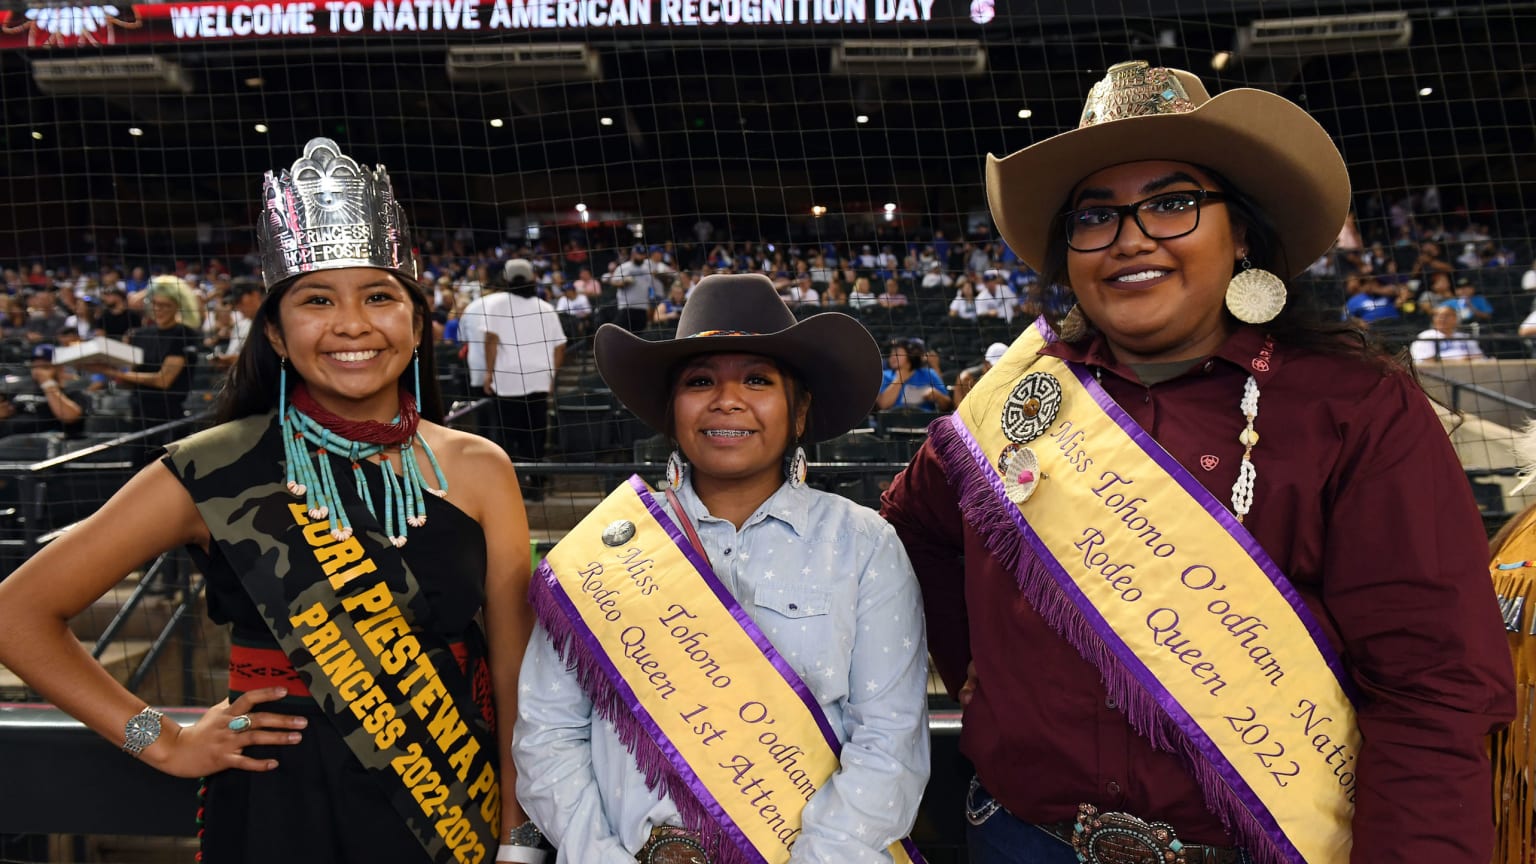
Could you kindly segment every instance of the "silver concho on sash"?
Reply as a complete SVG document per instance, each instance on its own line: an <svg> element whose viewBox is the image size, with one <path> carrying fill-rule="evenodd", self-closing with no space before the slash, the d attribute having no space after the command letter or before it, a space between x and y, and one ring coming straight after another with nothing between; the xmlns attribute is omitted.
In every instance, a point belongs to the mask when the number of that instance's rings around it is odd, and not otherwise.
<svg viewBox="0 0 1536 864"><path fill-rule="evenodd" d="M1054 421L1060 408L1062 393L1061 385L1054 376L1043 372L1035 372L1026 376L1015 385L1006 402L1002 415L1002 429L1008 439L1017 444L1024 444L1042 435Z"/></svg>
<svg viewBox="0 0 1536 864"><path fill-rule="evenodd" d="M610 547L617 547L629 541L636 534L636 527L634 523L628 520L617 520L608 525L602 533L601 537L604 544Z"/></svg>

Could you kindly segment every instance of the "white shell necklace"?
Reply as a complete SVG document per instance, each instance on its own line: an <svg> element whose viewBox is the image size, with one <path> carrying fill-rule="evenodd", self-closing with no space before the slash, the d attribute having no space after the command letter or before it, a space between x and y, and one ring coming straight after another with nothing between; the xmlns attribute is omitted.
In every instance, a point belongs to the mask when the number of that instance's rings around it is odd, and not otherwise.
<svg viewBox="0 0 1536 864"><path fill-rule="evenodd" d="M1245 447L1237 478L1232 491L1231 504L1237 520L1241 524L1251 508L1257 471L1251 459L1252 450L1260 439L1253 425L1257 416L1260 392L1255 376L1249 375L1246 381L1240 407L1247 424L1238 437L1239 442Z"/></svg>
<svg viewBox="0 0 1536 864"><path fill-rule="evenodd" d="M1239 406L1247 423L1237 438L1244 450L1236 481L1232 489L1231 508L1240 524L1251 510L1257 473L1250 454L1260 438L1254 427L1258 412L1260 390L1255 377L1249 374ZM1103 367L1095 367L1095 378L1102 383Z"/></svg>

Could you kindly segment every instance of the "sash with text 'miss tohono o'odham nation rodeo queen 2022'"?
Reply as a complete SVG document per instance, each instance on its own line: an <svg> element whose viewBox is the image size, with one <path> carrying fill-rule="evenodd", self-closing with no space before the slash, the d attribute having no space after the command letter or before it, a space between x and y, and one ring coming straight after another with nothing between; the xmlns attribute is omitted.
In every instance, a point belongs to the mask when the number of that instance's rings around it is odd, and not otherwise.
<svg viewBox="0 0 1536 864"><path fill-rule="evenodd" d="M1239 520L1113 401L1086 367L1039 353L1054 337L1042 318L1022 334L952 415L929 431L935 448L961 489L961 509L992 554L1015 574L1024 596L1045 620L1097 667L1112 697L1125 706L1132 726L1160 748L1180 753L1206 793L1206 802L1259 864L1344 864L1349 858L1359 736L1343 664L1294 588Z"/></svg>

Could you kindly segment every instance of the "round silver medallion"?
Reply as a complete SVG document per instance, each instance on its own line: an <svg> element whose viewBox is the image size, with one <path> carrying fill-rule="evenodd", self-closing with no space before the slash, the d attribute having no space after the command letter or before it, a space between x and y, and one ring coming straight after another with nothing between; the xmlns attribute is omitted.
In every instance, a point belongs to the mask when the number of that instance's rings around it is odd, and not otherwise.
<svg viewBox="0 0 1536 864"><path fill-rule="evenodd" d="M1026 376L1014 387L1007 400L1002 414L1002 428L1007 438L1014 443L1022 444L1033 440L1043 434L1055 420L1060 407L1062 392L1059 382L1051 375L1040 371Z"/></svg>
<svg viewBox="0 0 1536 864"><path fill-rule="evenodd" d="M612 523L605 528L601 536L604 544L610 547L616 547L629 541L636 533L635 524L627 520L619 520Z"/></svg>

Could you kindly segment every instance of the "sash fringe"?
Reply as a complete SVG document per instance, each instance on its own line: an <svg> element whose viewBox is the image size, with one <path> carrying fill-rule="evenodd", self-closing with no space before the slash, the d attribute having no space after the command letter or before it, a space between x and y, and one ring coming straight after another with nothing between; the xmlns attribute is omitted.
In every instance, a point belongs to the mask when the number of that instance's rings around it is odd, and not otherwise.
<svg viewBox="0 0 1536 864"><path fill-rule="evenodd" d="M1531 775L1536 763L1536 738L1531 727L1533 702L1536 698L1536 638L1530 635L1536 603L1536 580L1528 567L1518 570L1493 572L1494 591L1502 599L1524 598L1525 604L1518 624L1519 632L1509 634L1516 683L1516 717L1508 727L1494 734L1491 739L1495 823L1497 828L1494 864L1526 864L1530 861L1536 802L1536 779ZM1528 540L1517 548L1522 554L1532 550ZM1507 547L1499 551L1504 558Z"/></svg>
<svg viewBox="0 0 1536 864"><path fill-rule="evenodd" d="M975 474L979 470L969 446L955 426L958 418L947 418L930 426L927 436L943 462L950 468L947 474L964 518L975 528L989 552L1017 579L1021 592L1038 614L1099 671L1110 697L1122 705L1133 728L1160 750L1180 754L1204 793L1206 805L1259 864L1290 864L1217 770L1202 756L1197 748L1120 663L1057 584L1045 563L1041 562L1018 529L1010 505L999 499L990 484Z"/></svg>
<svg viewBox="0 0 1536 864"><path fill-rule="evenodd" d="M544 626L558 654L576 674L579 685L591 701L597 714L615 727L621 741L634 757L649 789L666 794L677 807L685 828L699 832L706 849L711 850L711 860L720 864L762 864L761 859L748 858L721 827L709 808L697 798L663 751L656 745L628 704L603 671L602 663L585 640L577 638L574 628L549 587L556 578L547 562L540 564L530 587L530 602L540 623Z"/></svg>

